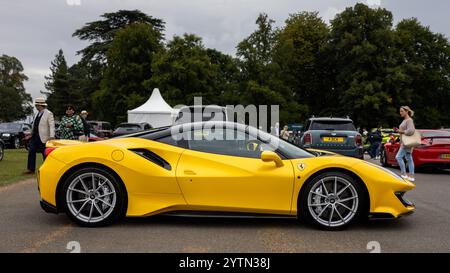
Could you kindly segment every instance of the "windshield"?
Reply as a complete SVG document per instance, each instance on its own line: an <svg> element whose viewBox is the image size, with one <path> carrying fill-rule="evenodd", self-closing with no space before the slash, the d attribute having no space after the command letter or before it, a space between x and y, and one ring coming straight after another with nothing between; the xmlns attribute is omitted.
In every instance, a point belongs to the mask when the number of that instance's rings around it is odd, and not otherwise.
<svg viewBox="0 0 450 273"><path fill-rule="evenodd" d="M249 126L248 128L250 135L254 135L257 130L258 138L266 144L265 149L263 145L263 150L274 150L278 152L288 159L295 159L300 158L315 157L315 155L288 142L282 139L260 130L254 128Z"/></svg>
<svg viewBox="0 0 450 273"><path fill-rule="evenodd" d="M21 127L21 124L15 123L1 123L0 126L0 130L4 131L8 130L9 131L19 131Z"/></svg>
<svg viewBox="0 0 450 273"><path fill-rule="evenodd" d="M350 131L354 131L356 130L354 126L352 121L334 121L330 120L322 121L317 121L317 120L312 123L310 130L329 130Z"/></svg>

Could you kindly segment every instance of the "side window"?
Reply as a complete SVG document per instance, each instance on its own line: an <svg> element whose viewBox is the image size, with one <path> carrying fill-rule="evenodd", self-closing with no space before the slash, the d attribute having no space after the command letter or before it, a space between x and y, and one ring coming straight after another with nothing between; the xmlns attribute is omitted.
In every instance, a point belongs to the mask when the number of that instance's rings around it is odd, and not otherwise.
<svg viewBox="0 0 450 273"><path fill-rule="evenodd" d="M262 144L259 140L252 138L246 133L238 130L230 129L218 129L212 130L208 129L198 130L191 131L190 138L188 141L188 148L192 150L209 153L234 156L253 158L259 158L263 149Z"/></svg>
<svg viewBox="0 0 450 273"><path fill-rule="evenodd" d="M174 139L171 135L168 136L156 139L154 141L170 145L175 146L181 147L183 146L181 141L178 141Z"/></svg>

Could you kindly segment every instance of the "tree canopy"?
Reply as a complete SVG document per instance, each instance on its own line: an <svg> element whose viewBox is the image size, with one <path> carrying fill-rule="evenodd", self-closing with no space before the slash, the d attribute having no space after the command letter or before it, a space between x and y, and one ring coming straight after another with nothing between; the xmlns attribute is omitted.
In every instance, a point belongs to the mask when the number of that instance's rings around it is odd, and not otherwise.
<svg viewBox="0 0 450 273"><path fill-rule="evenodd" d="M433 32L414 18L402 20L394 26L392 13L384 8L372 8L359 3L337 14L329 25L315 12L299 12L289 15L283 26L275 27L275 22L266 14L261 14L255 19L255 31L236 45L236 57L206 47L199 35L185 34L166 40L164 36L165 26L164 21L136 10L105 13L100 20L88 23L74 32L74 36L91 43L79 52L82 56L81 62L67 67L61 51L52 63L51 71L46 88L51 91L49 101L61 99L57 104L75 103L89 110L92 118L104 119L116 123L125 121L127 111L146 101L153 88L158 87L167 101L172 105L181 104L192 104L194 96L203 96L203 103L225 105L230 104L279 105L281 123L302 122L310 115L349 116L360 126L368 127L383 126L397 126L399 122L398 109L400 105L408 105L416 110L416 122L419 127L433 128L450 125L450 116L443 114L450 103L450 48L448 39L441 34Z"/></svg>
<svg viewBox="0 0 450 273"><path fill-rule="evenodd" d="M31 100L32 102L31 95L25 92L24 81L28 80L28 78L23 72L23 67L21 62L17 58L6 55L3 54L0 58L0 121L13 121L24 118L32 112Z"/></svg>

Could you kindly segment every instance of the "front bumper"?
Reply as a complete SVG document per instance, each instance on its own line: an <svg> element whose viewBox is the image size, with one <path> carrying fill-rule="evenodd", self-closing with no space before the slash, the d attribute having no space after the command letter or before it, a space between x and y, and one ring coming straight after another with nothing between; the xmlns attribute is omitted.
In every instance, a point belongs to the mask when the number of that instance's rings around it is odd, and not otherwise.
<svg viewBox="0 0 450 273"><path fill-rule="evenodd" d="M5 144L6 145L8 146L13 144L13 137L1 137L1 138Z"/></svg>

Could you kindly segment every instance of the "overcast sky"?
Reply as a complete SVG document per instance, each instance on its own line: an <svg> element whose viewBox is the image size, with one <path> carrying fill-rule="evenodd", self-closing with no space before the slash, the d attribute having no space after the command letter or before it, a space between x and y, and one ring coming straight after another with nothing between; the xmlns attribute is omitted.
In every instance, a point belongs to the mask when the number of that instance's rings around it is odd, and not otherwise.
<svg viewBox="0 0 450 273"><path fill-rule="evenodd" d="M62 47L69 65L79 61L76 51L82 49L86 43L72 37L72 33L87 22L97 20L101 14L122 9L138 9L152 16L163 19L166 23L166 39L185 33L193 33L203 38L204 44L208 47L217 49L229 54L234 54L236 44L255 30L254 21L259 13L264 12L276 21L276 26L282 26L289 14L301 11L318 11L326 23L346 7L352 6L357 2L363 2L372 6L382 6L393 12L395 23L404 18L415 17L436 32L441 32L450 38L450 18L447 13L450 9L450 1L446 0L365 0L361 1L343 0L159 0L4 0L0 0L0 53L17 57L22 63L29 80L25 85L34 98L39 96L39 91L44 89L44 76L49 74L49 66L58 50Z"/></svg>

